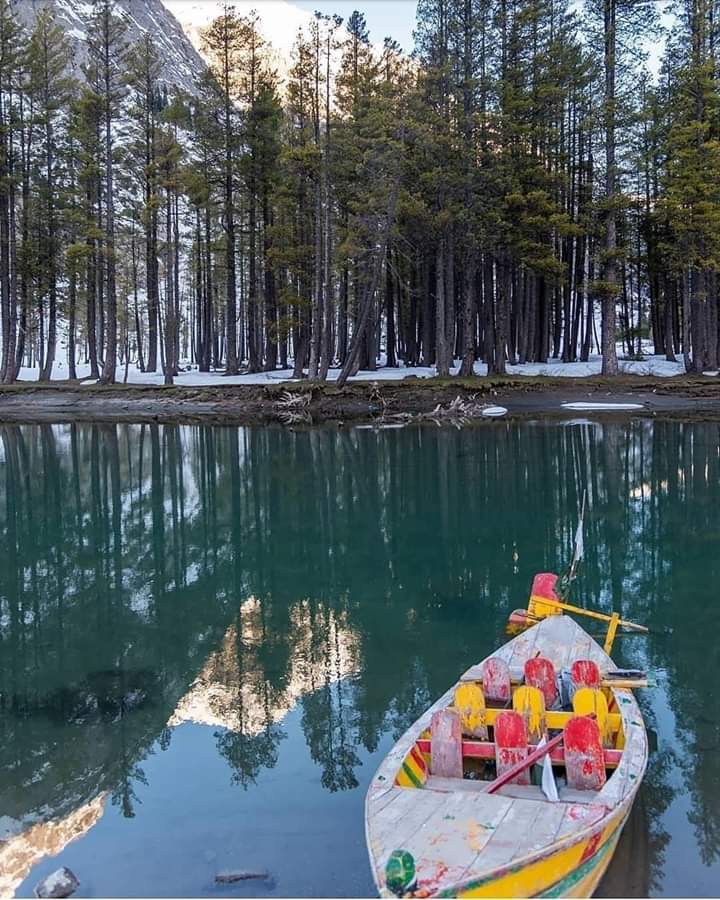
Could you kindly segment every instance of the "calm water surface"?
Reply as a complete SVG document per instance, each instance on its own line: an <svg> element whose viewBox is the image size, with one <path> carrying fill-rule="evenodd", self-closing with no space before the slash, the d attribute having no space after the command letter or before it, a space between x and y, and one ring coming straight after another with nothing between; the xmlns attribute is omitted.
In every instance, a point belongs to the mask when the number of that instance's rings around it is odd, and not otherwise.
<svg viewBox="0 0 720 900"><path fill-rule="evenodd" d="M618 639L619 662L657 671L659 688L642 694L643 710L658 739L646 781L601 892L607 896L716 895L720 889L720 426L646 421L627 424L515 425L497 422L473 429L305 430L132 426L0 426L0 838L0 895L30 896L38 880L64 863L83 882L78 896L348 896L374 893L364 845L363 800L373 770L398 736L463 670L498 645L509 609L524 604L533 572L560 567L569 555L579 496L588 486L587 555L577 595L589 604L653 626L652 636ZM215 887L215 872L235 868L269 870L272 881Z"/></svg>

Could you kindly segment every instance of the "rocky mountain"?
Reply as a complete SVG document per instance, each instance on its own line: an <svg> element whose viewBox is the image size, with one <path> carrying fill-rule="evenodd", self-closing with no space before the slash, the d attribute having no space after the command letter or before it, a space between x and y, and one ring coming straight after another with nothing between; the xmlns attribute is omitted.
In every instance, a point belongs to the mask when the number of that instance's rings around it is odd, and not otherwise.
<svg viewBox="0 0 720 900"><path fill-rule="evenodd" d="M127 24L126 40L130 43L136 42L147 31L153 36L163 64L161 80L169 86L175 85L189 91L194 91L195 78L205 69L205 63L184 32L178 21L160 0L116 0L117 13L123 17ZM72 43L75 64L77 71L87 56L85 41L87 21L92 12L92 3L85 0L11 0L11 5L18 20L28 28L32 28L38 12L43 6L51 6L58 20L64 27Z"/></svg>

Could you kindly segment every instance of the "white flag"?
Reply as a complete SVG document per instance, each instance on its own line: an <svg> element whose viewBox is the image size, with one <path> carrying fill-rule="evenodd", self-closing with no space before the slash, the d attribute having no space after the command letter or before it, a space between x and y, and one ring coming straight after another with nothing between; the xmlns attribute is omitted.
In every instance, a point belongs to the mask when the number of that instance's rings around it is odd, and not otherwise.
<svg viewBox="0 0 720 900"><path fill-rule="evenodd" d="M544 794L550 802L558 802L559 798L552 768L552 764L549 753L544 755L542 766L543 766L541 786ZM538 744L538 748L545 746L546 740L544 736Z"/></svg>
<svg viewBox="0 0 720 900"><path fill-rule="evenodd" d="M575 561L579 561L583 559L584 555L583 530L583 522L581 517L576 531L575 540L575 552L574 557Z"/></svg>

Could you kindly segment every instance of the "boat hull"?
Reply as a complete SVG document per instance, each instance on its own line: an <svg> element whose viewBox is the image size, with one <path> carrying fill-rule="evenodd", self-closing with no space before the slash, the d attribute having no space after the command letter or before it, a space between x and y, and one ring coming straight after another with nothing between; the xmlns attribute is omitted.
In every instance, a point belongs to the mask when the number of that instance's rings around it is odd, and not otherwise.
<svg viewBox="0 0 720 900"><path fill-rule="evenodd" d="M437 894L441 897L476 898L483 897L512 898L538 897L557 898L580 898L592 896L612 859L633 800L631 800L625 813L618 811L597 830L564 848L558 849L535 861L519 860L504 873L495 873L487 878L458 885Z"/></svg>

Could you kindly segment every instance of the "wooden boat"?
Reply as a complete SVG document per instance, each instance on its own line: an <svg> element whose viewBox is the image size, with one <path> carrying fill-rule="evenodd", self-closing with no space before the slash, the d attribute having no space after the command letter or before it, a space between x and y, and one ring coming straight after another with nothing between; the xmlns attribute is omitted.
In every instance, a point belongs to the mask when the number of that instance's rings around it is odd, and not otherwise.
<svg viewBox="0 0 720 900"><path fill-rule="evenodd" d="M375 880L380 896L445 897L588 897L593 894L612 857L646 769L649 743L641 713L627 681L621 680L609 655L562 608L553 590L555 575L536 576L529 613L534 624L469 671L408 729L381 764L370 785L366 800L366 839ZM534 752L542 734L557 735L548 754L557 783L557 800L548 799L541 786L530 783L529 766L496 790L497 775L512 776ZM573 702L561 709L562 696L554 698L564 680ZM612 637L619 620L614 614L611 620ZM546 598L552 607L537 611ZM566 678L554 679L553 673L564 673Z"/></svg>

